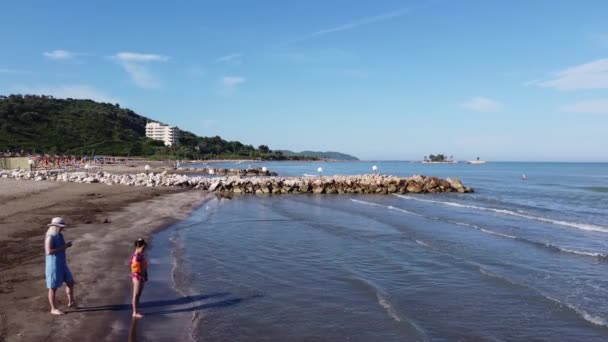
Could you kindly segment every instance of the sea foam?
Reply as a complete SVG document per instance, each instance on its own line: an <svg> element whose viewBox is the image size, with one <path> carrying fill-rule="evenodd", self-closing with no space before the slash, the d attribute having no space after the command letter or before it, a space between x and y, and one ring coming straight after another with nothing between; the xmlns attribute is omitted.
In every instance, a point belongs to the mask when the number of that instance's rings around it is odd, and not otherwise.
<svg viewBox="0 0 608 342"><path fill-rule="evenodd" d="M590 231L608 233L608 227L599 226L590 224L551 219L526 213L513 211L506 209L493 208L470 205L447 201L441 201L417 198L411 196L395 195L400 198L404 199L430 203L435 203L455 207L479 210L485 211L489 211L501 214L519 217L564 226Z"/></svg>

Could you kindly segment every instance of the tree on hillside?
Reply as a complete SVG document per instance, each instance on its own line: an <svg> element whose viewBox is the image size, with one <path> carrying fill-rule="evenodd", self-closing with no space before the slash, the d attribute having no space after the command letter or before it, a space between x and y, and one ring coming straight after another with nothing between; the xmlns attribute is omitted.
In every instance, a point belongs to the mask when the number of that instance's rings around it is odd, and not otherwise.
<svg viewBox="0 0 608 342"><path fill-rule="evenodd" d="M262 153L271 153L271 152L270 148L266 145L260 145L258 148L258 150Z"/></svg>

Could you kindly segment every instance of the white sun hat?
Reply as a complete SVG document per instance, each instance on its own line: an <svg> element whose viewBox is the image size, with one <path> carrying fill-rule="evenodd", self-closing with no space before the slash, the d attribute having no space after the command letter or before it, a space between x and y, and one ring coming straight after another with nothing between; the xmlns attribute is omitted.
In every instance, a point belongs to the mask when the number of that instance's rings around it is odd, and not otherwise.
<svg viewBox="0 0 608 342"><path fill-rule="evenodd" d="M54 226L61 227L65 227L65 220L61 217L56 217L54 218L53 218L50 224L47 225L49 226Z"/></svg>

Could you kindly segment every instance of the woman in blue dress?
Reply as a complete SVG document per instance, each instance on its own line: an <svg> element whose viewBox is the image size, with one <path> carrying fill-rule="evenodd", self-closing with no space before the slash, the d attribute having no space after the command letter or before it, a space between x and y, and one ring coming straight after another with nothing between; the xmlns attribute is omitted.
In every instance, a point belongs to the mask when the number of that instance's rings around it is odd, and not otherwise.
<svg viewBox="0 0 608 342"><path fill-rule="evenodd" d="M48 290L48 298L51 308L51 314L60 315L65 313L58 309L57 310L55 298L57 289L65 282L67 286L66 291L68 299L68 307L75 307L74 294L74 286L75 282L67 264L66 253L66 249L72 246L72 241L65 242L62 232L65 227L65 222L63 218L59 217L53 218L45 237L46 269L46 282Z"/></svg>

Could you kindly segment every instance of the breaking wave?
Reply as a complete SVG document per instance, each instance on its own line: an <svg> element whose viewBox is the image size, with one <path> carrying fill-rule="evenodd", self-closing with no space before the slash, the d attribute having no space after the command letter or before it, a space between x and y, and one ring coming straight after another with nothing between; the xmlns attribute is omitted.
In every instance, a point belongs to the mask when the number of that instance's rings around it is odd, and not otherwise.
<svg viewBox="0 0 608 342"><path fill-rule="evenodd" d="M588 251L584 251L557 246L550 243L532 240L480 227L476 225L457 221L445 220L439 218L426 216L407 210L392 206L388 206L366 201L351 199L353 202L365 205L384 208L401 212L407 214L425 218L427 219L444 221L449 223L474 229L484 233L521 242L538 247L550 250L556 252L564 253L581 256L608 259L608 254L599 252ZM415 240L415 242L426 247L430 247L429 244L421 240Z"/></svg>
<svg viewBox="0 0 608 342"><path fill-rule="evenodd" d="M455 207L471 209L494 212L496 213L518 217L530 219L553 224L575 228L588 231L592 231L608 233L608 227L605 227L596 225L551 219L526 213L519 212L506 209L491 208L472 205L468 205L454 202L433 200L417 198L411 196L399 195L394 195L404 199L430 203L435 203Z"/></svg>

